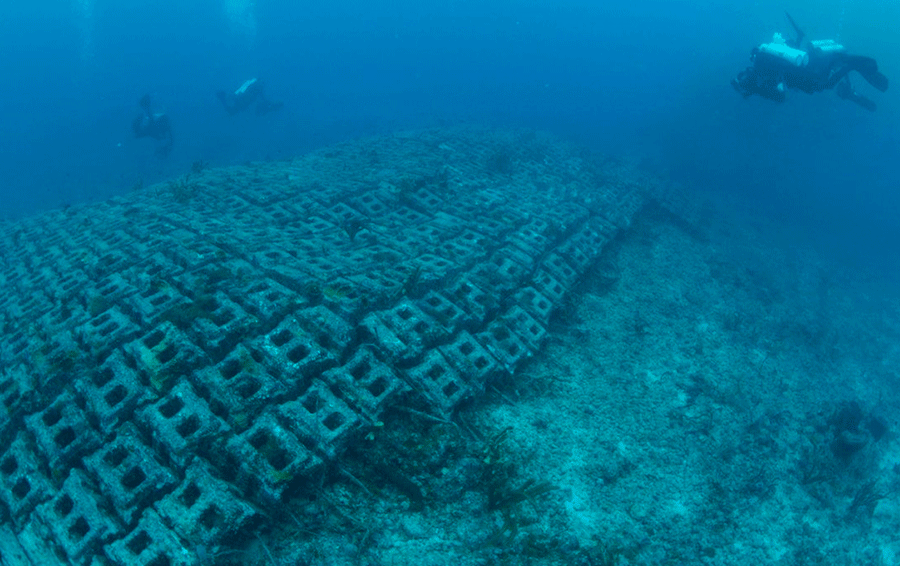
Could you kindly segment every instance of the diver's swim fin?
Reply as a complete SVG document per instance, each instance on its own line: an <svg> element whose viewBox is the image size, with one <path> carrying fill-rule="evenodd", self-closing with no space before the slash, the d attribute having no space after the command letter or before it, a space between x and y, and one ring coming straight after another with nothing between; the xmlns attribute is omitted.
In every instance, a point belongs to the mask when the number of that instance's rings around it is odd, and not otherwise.
<svg viewBox="0 0 900 566"><path fill-rule="evenodd" d="M863 76L866 81L879 91L884 92L888 89L888 81L887 77L883 74L877 71L865 74Z"/></svg>
<svg viewBox="0 0 900 566"><path fill-rule="evenodd" d="M871 112L877 111L877 106L875 102L861 95L856 95L849 99L863 108Z"/></svg>
<svg viewBox="0 0 900 566"><path fill-rule="evenodd" d="M794 29L797 35L796 41L796 45L793 47L799 47L805 37L805 33L801 30L789 13L785 12L786 17Z"/></svg>

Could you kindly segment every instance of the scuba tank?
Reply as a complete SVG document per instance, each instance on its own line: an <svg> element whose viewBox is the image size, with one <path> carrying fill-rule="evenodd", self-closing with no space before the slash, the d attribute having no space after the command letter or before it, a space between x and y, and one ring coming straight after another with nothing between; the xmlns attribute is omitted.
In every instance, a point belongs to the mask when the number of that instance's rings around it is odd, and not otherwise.
<svg viewBox="0 0 900 566"><path fill-rule="evenodd" d="M843 52L847 49L843 45L838 43L834 40L829 39L827 40L811 40L810 42L813 47L818 49L826 53L832 53Z"/></svg>
<svg viewBox="0 0 900 566"><path fill-rule="evenodd" d="M809 55L804 51L787 45L781 34L777 33L773 35L773 41L769 43L764 43L759 46L759 51L776 57L782 59L795 66L800 67L806 66L809 61Z"/></svg>

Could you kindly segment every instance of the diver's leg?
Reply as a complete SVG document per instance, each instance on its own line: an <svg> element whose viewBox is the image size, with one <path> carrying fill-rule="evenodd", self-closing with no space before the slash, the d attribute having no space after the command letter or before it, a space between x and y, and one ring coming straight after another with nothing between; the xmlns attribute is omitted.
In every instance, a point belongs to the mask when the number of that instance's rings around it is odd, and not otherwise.
<svg viewBox="0 0 900 566"><path fill-rule="evenodd" d="M854 91L848 77L846 77L836 85L835 90L836 94L842 99L851 101L870 111L875 111L877 107L875 102L862 95L861 95Z"/></svg>

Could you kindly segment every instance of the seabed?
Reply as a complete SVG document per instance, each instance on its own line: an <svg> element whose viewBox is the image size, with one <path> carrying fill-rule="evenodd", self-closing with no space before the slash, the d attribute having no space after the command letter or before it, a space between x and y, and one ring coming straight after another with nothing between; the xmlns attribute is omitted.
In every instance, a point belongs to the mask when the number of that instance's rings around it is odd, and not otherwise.
<svg viewBox="0 0 900 566"><path fill-rule="evenodd" d="M417 565L894 564L899 551L897 405L900 311L895 297L807 250L788 250L731 221L729 214L627 164L593 156L542 132L461 128L409 132L346 143L285 162L210 169L199 163L189 175L98 204L73 207L0 226L0 564Z"/></svg>

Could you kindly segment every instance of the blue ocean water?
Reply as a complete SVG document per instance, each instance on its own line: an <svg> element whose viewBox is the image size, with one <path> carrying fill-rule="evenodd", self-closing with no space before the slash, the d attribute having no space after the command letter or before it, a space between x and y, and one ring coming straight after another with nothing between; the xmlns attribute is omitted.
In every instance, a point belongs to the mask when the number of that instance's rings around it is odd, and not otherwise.
<svg viewBox="0 0 900 566"><path fill-rule="evenodd" d="M0 10L0 48L3 58L0 98L0 217L7 218L126 192L138 181L150 183L184 173L196 159L215 165L288 157L336 141L368 133L462 121L546 129L605 152L633 157L698 191L725 192L745 197L764 214L788 219L811 238L827 238L856 255L863 248L883 259L900 234L897 156L900 141L896 87L882 95L863 85L880 106L874 114L840 100L832 94L792 93L785 105L739 97L728 80L748 64L749 50L778 31L791 32L782 11L789 9L811 37L839 38L853 51L874 56L889 79L900 76L896 42L900 8L896 3L871 0L736 3L723 1L556 2L544 1L365 2L344 0L313 5L281 0L198 0L180 1L44 0L37 2L4 2ZM262 117L225 115L214 92L234 89L251 76L264 79L270 96L286 103L283 112ZM155 157L151 140L133 138L129 127L144 93L172 119L175 146L166 160Z"/></svg>
<svg viewBox="0 0 900 566"><path fill-rule="evenodd" d="M854 52L874 56L890 80L900 76L896 43L900 4L869 0L782 3L498 1L301 3L282 0L41 0L0 6L0 259L0 563L24 547L34 564L93 563L206 564L897 564L900 475L897 404L900 316L896 301L846 265L896 273L900 223L897 85L880 94L855 76L854 85L880 106L874 114L827 93L790 92L784 104L736 94L728 81L747 65L751 47L790 30L786 8L811 37L838 39ZM632 224L631 162L702 201L711 197L745 223L733 231L725 212L697 225L662 206L647 205ZM219 166L284 159L362 136L461 123L499 127L450 140L432 131L319 153L286 166L258 163L225 171ZM228 114L216 94L237 89L258 77L277 112ZM172 123L173 149L160 157L158 141L133 136L143 96ZM625 159L603 162L603 191L579 177L581 160L557 139ZM97 202L167 179L172 183L108 207L76 208L32 222L2 223L70 205ZM442 198L453 207L420 221Z"/></svg>

